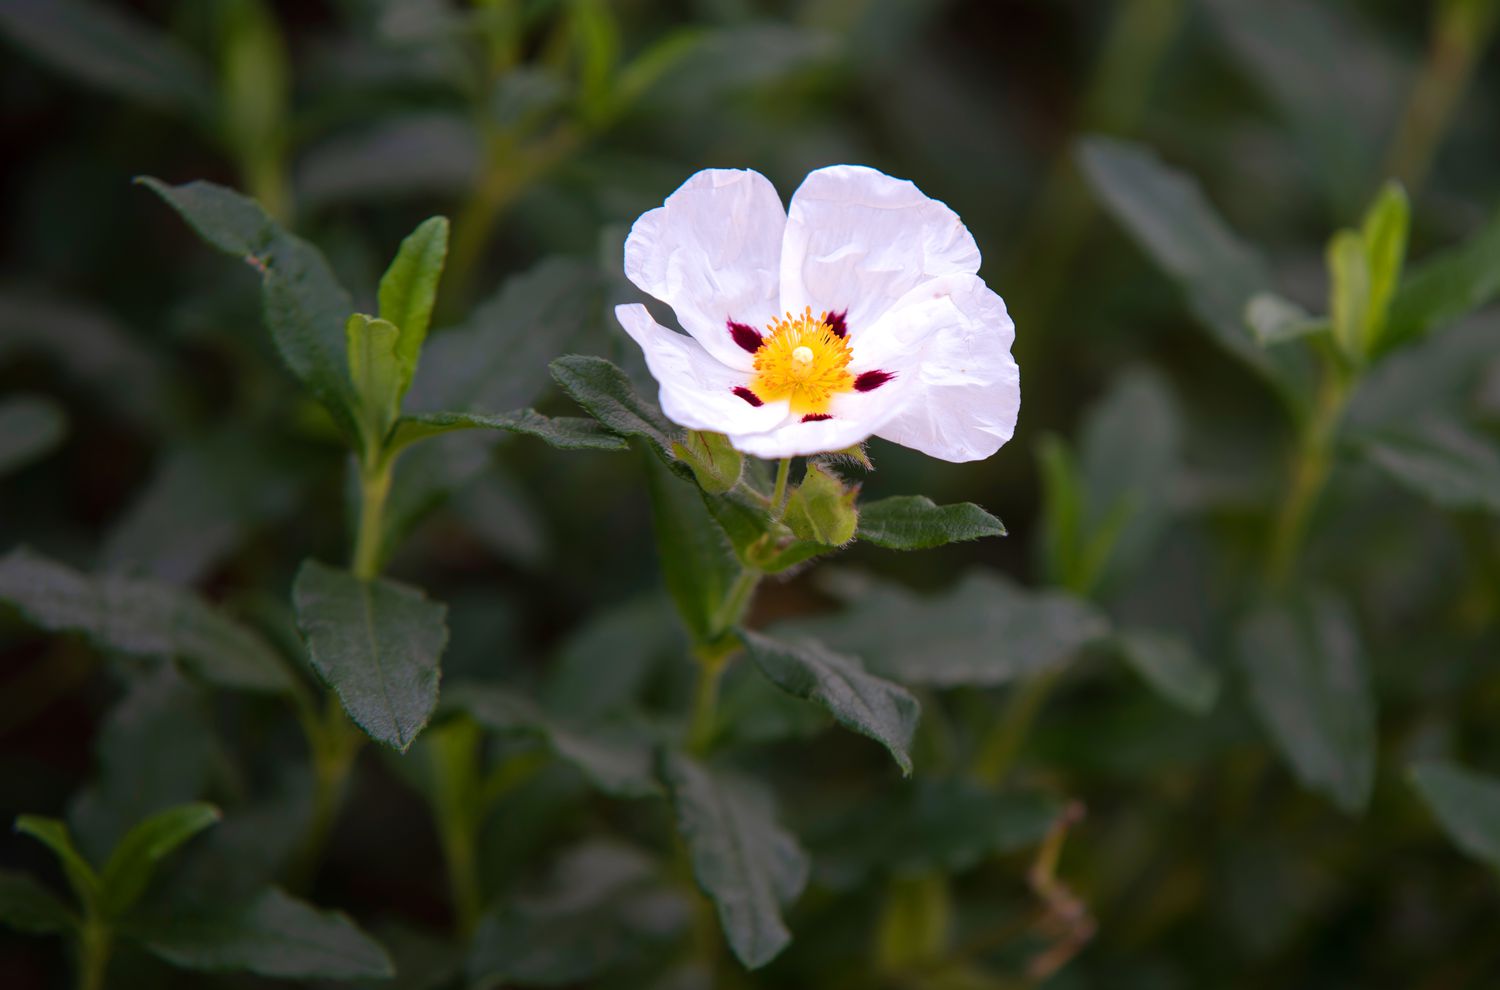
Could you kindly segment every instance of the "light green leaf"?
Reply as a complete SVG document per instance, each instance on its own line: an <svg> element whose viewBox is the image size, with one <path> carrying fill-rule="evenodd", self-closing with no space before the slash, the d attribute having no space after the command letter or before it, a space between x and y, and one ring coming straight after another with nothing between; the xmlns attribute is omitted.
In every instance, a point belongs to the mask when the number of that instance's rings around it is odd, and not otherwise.
<svg viewBox="0 0 1500 990"><path fill-rule="evenodd" d="M889 549L902 550L924 549L986 537L1007 535L1001 521L977 505L966 503L938 506L925 496L897 496L860 504L858 539Z"/></svg>
<svg viewBox="0 0 1500 990"><path fill-rule="evenodd" d="M52 934L70 931L80 926L80 920L62 900L27 875L9 870L0 869L0 926L32 934Z"/></svg>
<svg viewBox="0 0 1500 990"><path fill-rule="evenodd" d="M1425 260L1413 270L1397 291L1392 301L1382 351L1386 351L1425 335L1483 307L1500 295L1500 213L1496 215L1468 241Z"/></svg>
<svg viewBox="0 0 1500 990"><path fill-rule="evenodd" d="M127 833L111 855L100 877L100 911L106 918L119 918L134 904L145 890L158 862L201 831L217 823L222 815L216 807L203 803L193 803L166 809L139 823Z"/></svg>
<svg viewBox="0 0 1500 990"><path fill-rule="evenodd" d="M280 692L293 690L295 682L280 658L258 635L209 606L189 592L153 582L112 576L90 577L21 548L0 559L0 600L14 604L31 622L51 631L80 633L102 647L133 655L173 657L208 681L231 689Z"/></svg>
<svg viewBox="0 0 1500 990"><path fill-rule="evenodd" d="M380 318L399 328L399 342L396 348L401 374L397 396L404 395L412 382L430 323L438 286L448 251L449 223L446 217L434 216L423 222L402 243L395 258L381 279L378 297Z"/></svg>
<svg viewBox="0 0 1500 990"><path fill-rule="evenodd" d="M671 451L675 457L687 464L692 471L695 479L704 492L715 495L727 493L739 484L744 468L743 455L733 447L723 434L693 430L689 430L683 440L672 444Z"/></svg>
<svg viewBox="0 0 1500 990"><path fill-rule="evenodd" d="M1326 261L1329 277L1329 310L1333 336L1342 351L1353 361L1362 362L1368 353L1369 329L1371 325L1371 278L1364 241L1357 232L1345 230L1335 234L1327 246Z"/></svg>
<svg viewBox="0 0 1500 990"><path fill-rule="evenodd" d="M1107 633L1109 624L1096 609L1081 599L1057 591L1032 592L995 573L974 569L948 590L934 595L918 595L897 584L846 572L829 578L824 584L850 607L837 614L782 623L771 631L780 638L809 635L862 658L871 670L907 685L920 684L943 687L1003 685L1064 663L1085 644Z"/></svg>
<svg viewBox="0 0 1500 990"><path fill-rule="evenodd" d="M31 836L46 845L56 856L70 884L79 900L87 910L92 910L100 895L100 882L97 874L75 846L65 823L56 819L35 815L22 815L17 817L14 826L16 832Z"/></svg>
<svg viewBox="0 0 1500 990"><path fill-rule="evenodd" d="M828 710L839 723L884 745L907 777L913 769L909 752L920 714L920 704L905 688L865 672L859 660L835 653L814 640L785 642L744 630L739 635L750 658L770 681L788 693L815 702Z"/></svg>
<svg viewBox="0 0 1500 990"><path fill-rule="evenodd" d="M0 4L0 31L61 71L125 99L185 113L207 124L214 110L214 88L208 70L199 60L154 26L115 5L78 0L6 0Z"/></svg>
<svg viewBox="0 0 1500 990"><path fill-rule="evenodd" d="M9 398L0 403L0 476L25 466L58 446L66 434L67 418L61 407L52 401L38 396L22 395Z"/></svg>
<svg viewBox="0 0 1500 990"><path fill-rule="evenodd" d="M567 394L611 431L623 437L642 438L665 460L672 462L671 448L681 431L667 420L653 403L641 398L621 370L602 358L580 355L569 355L553 361L550 366L554 378Z"/></svg>
<svg viewBox="0 0 1500 990"><path fill-rule="evenodd" d="M830 550L827 545L815 541L800 539L787 525L774 521L767 501L742 490L736 490L717 496L703 493L703 502L728 538L736 556L743 564L769 574L780 573Z"/></svg>
<svg viewBox="0 0 1500 990"><path fill-rule="evenodd" d="M1168 700L1186 710L1200 715L1212 710L1221 688L1218 672L1205 665L1192 651L1188 643L1170 634L1146 629L1122 629L1115 634L1114 642L1122 658L1155 690Z"/></svg>
<svg viewBox="0 0 1500 990"><path fill-rule="evenodd" d="M1351 815L1365 808L1373 785L1376 755L1376 707L1353 617L1342 603L1326 594L1310 593L1288 602L1263 605L1243 622L1237 634L1238 658L1248 685L1251 702L1275 744L1306 786L1327 796Z"/></svg>
<svg viewBox="0 0 1500 990"><path fill-rule="evenodd" d="M380 448L399 412L400 396L404 389L401 361L397 353L400 330L392 323L357 313L350 316L345 324L348 365L355 394L359 402L364 450L372 452Z"/></svg>
<svg viewBox="0 0 1500 990"><path fill-rule="evenodd" d="M1331 332L1332 327L1327 319L1312 316L1299 305L1272 292L1257 292L1247 303L1245 319L1261 346L1270 347L1316 335Z"/></svg>
<svg viewBox="0 0 1500 990"><path fill-rule="evenodd" d="M1404 189L1398 182L1390 181L1385 184L1365 215L1361 235L1366 253L1366 266L1369 277L1369 304L1370 322L1367 332L1367 352L1378 352L1383 337L1390 304L1399 283L1407 245L1410 219L1410 206Z"/></svg>
<svg viewBox="0 0 1500 990"><path fill-rule="evenodd" d="M1185 289L1190 310L1221 346L1283 389L1290 398L1301 397L1311 379L1304 356L1284 349L1267 352L1259 346L1242 319L1251 298L1272 288L1268 267L1263 258L1226 225L1210 205L1193 179L1163 164L1151 150L1123 141L1095 136L1084 139L1077 148L1082 171L1111 213L1128 229L1162 269Z"/></svg>
<svg viewBox="0 0 1500 990"><path fill-rule="evenodd" d="M648 458L646 467L659 560L664 580L683 622L695 644L707 644L728 630L718 611L742 569L728 540L714 523L693 483L681 480L655 460Z"/></svg>
<svg viewBox="0 0 1500 990"><path fill-rule="evenodd" d="M245 261L261 275L263 315L278 350L288 367L314 393L349 437L357 437L356 416L357 402L347 368L346 321L354 306L317 248L281 229L255 201L223 187L201 180L174 187L148 176L137 179L160 196L210 244Z"/></svg>
<svg viewBox="0 0 1500 990"><path fill-rule="evenodd" d="M398 450L423 438L469 429L499 430L534 437L560 449L575 450L619 450L628 448L626 441L604 429L596 420L579 417L548 417L529 408L507 413L473 413L451 412L424 413L405 416L398 422L390 443L391 448Z"/></svg>
<svg viewBox="0 0 1500 990"><path fill-rule="evenodd" d="M1451 763L1440 761L1416 763L1409 769L1412 781L1449 836L1464 852L1486 863L1493 869L1500 871L1500 779L1473 772Z"/></svg>
<svg viewBox="0 0 1500 990"><path fill-rule="evenodd" d="M548 715L531 699L504 688L474 683L454 685L445 692L443 710L464 711L479 724L497 732L524 735L539 739L558 757L573 765L604 793L622 797L650 796L662 793L651 768L652 740L621 726L572 728Z"/></svg>
<svg viewBox="0 0 1500 990"><path fill-rule="evenodd" d="M1500 514L1500 448L1492 441L1451 420L1432 416L1419 421L1406 428L1362 439L1356 444L1367 458L1404 486L1446 509L1478 509Z"/></svg>
<svg viewBox="0 0 1500 990"><path fill-rule="evenodd" d="M791 938L781 918L780 907L800 895L808 876L808 860L794 838L777 824L770 794L747 781L716 774L684 755L672 753L663 756L662 769L676 812L678 830L687 845L698 884L717 906L722 929L735 956L749 969L760 968L779 954Z"/></svg>
<svg viewBox="0 0 1500 990"><path fill-rule="evenodd" d="M292 588L298 623L307 642L312 667L337 694L352 719L374 739L404 752L426 724L437 703L440 658L447 642L446 606L429 600L421 590L386 579L362 581L346 571L309 560L302 565Z"/></svg>
<svg viewBox="0 0 1500 990"><path fill-rule="evenodd" d="M852 540L857 529L859 513L854 504L858 494L858 486L848 490L838 476L808 461L803 478L788 497L784 513L785 523L797 537L826 546L843 546Z"/></svg>
<svg viewBox="0 0 1500 990"><path fill-rule="evenodd" d="M151 923L131 926L129 933L142 940L153 953L177 966L193 970L215 972L247 972L271 978L321 980L389 979L395 971L383 948L341 912L321 911L272 887L248 903L233 909L209 909L180 914Z"/></svg>

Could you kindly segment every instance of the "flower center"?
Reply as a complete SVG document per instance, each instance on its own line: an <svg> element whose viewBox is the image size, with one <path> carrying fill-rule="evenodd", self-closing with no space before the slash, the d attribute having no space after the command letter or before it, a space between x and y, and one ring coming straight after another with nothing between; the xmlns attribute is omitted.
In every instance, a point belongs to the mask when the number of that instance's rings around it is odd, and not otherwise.
<svg viewBox="0 0 1500 990"><path fill-rule="evenodd" d="M754 356L753 365L755 373L751 386L756 396L766 401L789 400L791 412L798 415L826 413L833 395L854 390L856 377L847 370L852 358L847 338L834 332L827 313L814 317L809 306L801 315L788 314L771 322Z"/></svg>

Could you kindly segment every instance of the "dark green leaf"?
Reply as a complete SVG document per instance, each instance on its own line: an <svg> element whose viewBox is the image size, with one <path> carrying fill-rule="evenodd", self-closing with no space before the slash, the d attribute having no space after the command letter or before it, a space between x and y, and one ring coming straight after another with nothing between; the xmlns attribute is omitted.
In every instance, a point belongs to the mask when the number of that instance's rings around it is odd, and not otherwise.
<svg viewBox="0 0 1500 990"><path fill-rule="evenodd" d="M210 244L249 263L262 277L263 316L284 362L308 386L350 437L358 436L353 415L357 405L347 367L346 322L354 307L348 294L338 281L316 247L282 230L255 201L213 183L198 181L174 187L148 176L139 180L163 198Z"/></svg>
<svg viewBox="0 0 1500 990"><path fill-rule="evenodd" d="M1291 602L1263 606L1242 623L1238 635L1238 658L1248 683L1251 701L1276 744L1305 785L1330 797L1342 809L1352 814L1365 808L1373 784L1376 754L1375 704L1353 618L1339 601L1323 594L1306 594Z"/></svg>
<svg viewBox="0 0 1500 990"><path fill-rule="evenodd" d="M1205 665L1192 651L1186 642L1170 634L1144 629L1121 629L1115 635L1114 641L1122 657L1150 686L1168 700L1192 713L1203 714L1212 709L1218 697L1220 681L1217 671Z"/></svg>
<svg viewBox="0 0 1500 990"><path fill-rule="evenodd" d="M130 928L130 933L144 942L153 953L181 968L212 972L245 972L280 979L344 980L393 977L394 970L383 948L341 912L321 911L276 889L268 889L244 906L228 910L199 910Z"/></svg>
<svg viewBox="0 0 1500 990"><path fill-rule="evenodd" d="M217 823L222 815L216 807L201 802L166 809L141 822L129 831L113 852L100 877L101 894L100 909L105 917L117 918L133 905L146 888L158 862L201 831Z"/></svg>
<svg viewBox="0 0 1500 990"><path fill-rule="evenodd" d="M779 636L810 635L862 658L872 670L906 684L993 686L1008 683L1063 663L1085 644L1107 633L1108 622L1089 604L1063 592L1031 592L998 575L976 569L944 593L920 596L898 585L847 573L829 581L830 589L851 606L836 615L785 623L772 630Z"/></svg>
<svg viewBox="0 0 1500 990"><path fill-rule="evenodd" d="M896 496L859 505L858 539L889 549L902 550L923 549L986 537L1007 535L1001 521L977 505L966 503L938 506L925 496Z"/></svg>
<svg viewBox="0 0 1500 990"><path fill-rule="evenodd" d="M549 716L529 698L503 688L479 684L459 684L445 692L444 709L464 712L481 725L498 732L526 735L539 739L560 758L572 764L603 792L622 797L635 797L659 794L660 790L651 769L651 739L618 726L572 729Z"/></svg>
<svg viewBox="0 0 1500 990"><path fill-rule="evenodd" d="M50 400L35 396L20 395L9 398L0 403L0 476L26 465L54 449L66 435L67 418L60 406Z"/></svg>
<svg viewBox="0 0 1500 990"><path fill-rule="evenodd" d="M1429 258L1415 268L1397 291L1391 305L1383 349L1390 349L1425 335L1482 307L1500 295L1500 214L1496 214L1485 227L1464 243Z"/></svg>
<svg viewBox="0 0 1500 990"><path fill-rule="evenodd" d="M153 26L112 5L81 0L5 0L0 5L0 30L62 71L116 95L161 108L185 112L206 123L214 110L214 88L206 67Z"/></svg>
<svg viewBox="0 0 1500 990"><path fill-rule="evenodd" d="M386 579L362 581L348 572L308 560L299 571L292 591L299 624L308 645L310 662L321 678L337 693L347 712L372 738L405 752L431 716L437 701L440 658L447 642L446 605L431 601L418 589Z"/></svg>
<svg viewBox="0 0 1500 990"><path fill-rule="evenodd" d="M1482 435L1470 431L1456 422L1430 416L1403 430L1364 439L1358 445L1368 458L1401 484L1446 509L1478 509L1500 514L1500 447Z"/></svg>
<svg viewBox="0 0 1500 990"><path fill-rule="evenodd" d="M47 846L57 858L69 882L80 901L88 910L97 902L100 891L99 879L95 871L76 848L65 823L48 817L33 815L20 815L14 823L15 831L33 837Z"/></svg>
<svg viewBox="0 0 1500 990"><path fill-rule="evenodd" d="M565 392L606 427L620 436L645 439L664 460L672 461L671 446L681 431L664 417L655 404L641 398L622 371L606 360L592 356L570 355L552 361L552 375Z"/></svg>
<svg viewBox="0 0 1500 990"><path fill-rule="evenodd" d="M905 776L912 773L909 751L920 714L920 704L905 688L865 672L859 660L832 652L816 641L784 642L748 630L739 634L750 658L771 681L790 694L816 702L828 710L839 723L886 746Z"/></svg>
<svg viewBox="0 0 1500 990"><path fill-rule="evenodd" d="M31 934L48 934L66 932L78 927L81 921L64 902L29 876L0 868L0 925Z"/></svg>
<svg viewBox="0 0 1500 990"><path fill-rule="evenodd" d="M1285 349L1267 352L1257 344L1242 319L1251 298L1271 288L1269 271L1263 258L1245 243L1224 223L1191 178L1165 165L1149 149L1114 139L1091 137L1081 142L1078 152L1083 171L1107 207L1152 256L1160 267L1183 286L1192 312L1226 350L1295 394L1300 394L1308 378L1304 359Z"/></svg>
<svg viewBox="0 0 1500 990"><path fill-rule="evenodd" d="M430 323L438 286L448 251L449 224L446 217L436 216L423 222L402 243L395 258L381 279L378 296L380 318L399 328L399 341L395 349L402 375L397 395L404 395L412 382Z"/></svg>
<svg viewBox="0 0 1500 990"><path fill-rule="evenodd" d="M1415 764L1410 769L1412 781L1449 836L1464 851L1500 872L1500 779L1476 773L1447 762L1432 761Z"/></svg>
<svg viewBox="0 0 1500 990"><path fill-rule="evenodd" d="M465 429L490 429L522 434L540 439L555 447L572 450L620 450L629 446L623 439L605 430L597 421L581 417L548 417L529 408L513 412L494 414L449 412L427 413L405 416L398 423L390 443L393 448L399 449L423 438Z"/></svg>
<svg viewBox="0 0 1500 990"><path fill-rule="evenodd" d="M544 695L548 709L588 725L609 712L637 703L659 660L682 657L687 646L671 603L664 594L654 593L606 610L595 611L584 623L572 631L549 666L550 678Z"/></svg>
<svg viewBox="0 0 1500 990"><path fill-rule="evenodd" d="M736 957L748 968L760 968L781 952L791 938L781 918L780 907L800 895L808 876L808 860L793 836L782 829L776 820L770 795L749 782L716 774L682 754L665 754L662 768L676 811L678 830L686 843L699 887L716 903L723 931Z"/></svg>
<svg viewBox="0 0 1500 990"><path fill-rule="evenodd" d="M695 643L707 643L726 631L726 623L734 618L719 615L722 604L742 569L724 535L714 523L703 503L695 484L681 480L655 460L647 458L647 469L653 521L663 577L684 624Z"/></svg>
<svg viewBox="0 0 1500 990"><path fill-rule="evenodd" d="M736 556L743 564L769 574L780 573L828 551L829 546L815 541L800 539L785 525L773 520L767 501L742 489L716 496L704 492L702 500L729 540Z"/></svg>
<svg viewBox="0 0 1500 990"><path fill-rule="evenodd" d="M310 210L353 201L409 196L457 197L474 188L482 172L481 138L473 120L458 112L440 111L401 113L394 106L367 127L341 131L325 140L319 140L300 155L295 176L298 203Z"/></svg>
<svg viewBox="0 0 1500 990"><path fill-rule="evenodd" d="M292 690L295 682L281 660L258 635L210 607L191 593L149 581L112 577L89 577L21 548L0 559L0 601L8 601L39 626L52 631L81 633L102 647L133 655L174 657L208 681L229 688L276 692Z"/></svg>

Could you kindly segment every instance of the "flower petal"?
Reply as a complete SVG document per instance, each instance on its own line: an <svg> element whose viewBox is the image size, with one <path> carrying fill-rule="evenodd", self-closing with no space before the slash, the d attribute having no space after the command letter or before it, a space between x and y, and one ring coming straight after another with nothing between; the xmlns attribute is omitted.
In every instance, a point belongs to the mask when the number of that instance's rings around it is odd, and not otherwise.
<svg viewBox="0 0 1500 990"><path fill-rule="evenodd" d="M832 396L827 419L792 417L772 430L750 434L730 434L730 443L744 453L767 459L807 455L841 450L862 442L879 433L888 422L902 413L918 390L900 379L893 379L874 393L849 392ZM914 384L917 380L914 374L908 380Z"/></svg>
<svg viewBox="0 0 1500 990"><path fill-rule="evenodd" d="M855 366L862 370L874 365L896 374L893 380L868 394L874 400L900 382L916 393L900 403L901 408L878 429L877 436L947 461L962 462L988 458L1012 437L1020 405L1019 370L1010 353L1015 331L1002 299L974 275L952 275L915 288L855 345Z"/></svg>
<svg viewBox="0 0 1500 990"><path fill-rule="evenodd" d="M622 326L643 350L650 371L660 384L659 400L663 413L672 421L687 428L729 434L772 429L791 414L785 401L753 405L734 392L747 384L747 374L719 363L693 339L660 325L642 304L616 306L616 316Z"/></svg>
<svg viewBox="0 0 1500 990"><path fill-rule="evenodd" d="M625 246L625 275L643 291L672 306L682 326L724 365L747 370L751 367L751 355L733 340L729 321L760 328L780 313L779 268L786 214L776 190L765 177L751 170L706 169L693 175L658 208L645 213L634 224Z"/></svg>
<svg viewBox="0 0 1500 990"><path fill-rule="evenodd" d="M956 273L975 274L981 259L976 243L957 215L944 204L925 196L912 182L896 179L864 166L836 165L811 172L792 198L781 255L781 310L797 312L810 305L814 312L847 310L846 321L853 341L912 288L934 277Z"/></svg>

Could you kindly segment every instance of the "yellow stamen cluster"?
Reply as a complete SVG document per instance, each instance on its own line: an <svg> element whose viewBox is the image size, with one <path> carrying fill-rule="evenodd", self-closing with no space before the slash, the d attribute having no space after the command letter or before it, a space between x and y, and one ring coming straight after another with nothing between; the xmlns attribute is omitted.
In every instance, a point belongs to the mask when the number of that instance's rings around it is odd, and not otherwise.
<svg viewBox="0 0 1500 990"><path fill-rule="evenodd" d="M848 341L832 332L826 312L815 318L809 306L800 316L787 315L772 321L766 329L762 343L754 355L752 390L763 401L789 400L792 414L826 414L832 395L853 390L855 378L847 369L851 359Z"/></svg>

